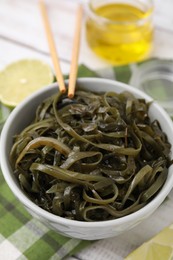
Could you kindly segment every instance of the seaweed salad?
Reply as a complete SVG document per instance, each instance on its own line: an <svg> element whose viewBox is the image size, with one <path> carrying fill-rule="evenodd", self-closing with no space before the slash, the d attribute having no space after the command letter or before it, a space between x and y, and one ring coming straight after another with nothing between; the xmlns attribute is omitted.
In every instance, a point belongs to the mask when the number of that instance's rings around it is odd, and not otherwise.
<svg viewBox="0 0 173 260"><path fill-rule="evenodd" d="M100 93L89 92L84 90L77 90L73 99L69 99L65 94L58 93L44 100L37 109L34 121L19 134L14 137L14 143L11 152L11 161L15 175L22 189L32 201L42 208L52 213L65 218L82 221L96 221L109 220L122 217L132 213L145 206L159 191L165 182L171 162L169 154L171 146L168 141L157 120L151 120L148 114L150 105L143 99L138 99L128 92L116 93L112 92Z"/></svg>

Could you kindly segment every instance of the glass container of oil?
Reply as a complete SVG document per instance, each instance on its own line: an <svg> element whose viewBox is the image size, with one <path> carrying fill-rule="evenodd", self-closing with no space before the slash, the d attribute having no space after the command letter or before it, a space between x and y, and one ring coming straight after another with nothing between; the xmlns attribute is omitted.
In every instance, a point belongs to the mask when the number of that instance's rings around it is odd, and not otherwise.
<svg viewBox="0 0 173 260"><path fill-rule="evenodd" d="M114 65L120 65L140 61L148 57L152 49L153 35L153 26L152 22L153 10L153 4L152 0L90 0L87 5L86 10L86 39L90 47L97 55L110 63Z"/></svg>

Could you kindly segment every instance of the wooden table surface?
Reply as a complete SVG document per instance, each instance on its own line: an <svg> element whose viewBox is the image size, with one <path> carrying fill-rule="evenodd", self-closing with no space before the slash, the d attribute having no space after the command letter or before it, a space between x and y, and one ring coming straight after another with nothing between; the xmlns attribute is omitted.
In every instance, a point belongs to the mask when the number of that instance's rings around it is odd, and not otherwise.
<svg viewBox="0 0 173 260"><path fill-rule="evenodd" d="M52 62L51 60L40 13L37 0L0 0L0 69L2 69L8 64L14 61L24 58L37 58L46 62L52 66ZM70 63L75 19L75 13L77 4L82 1L76 0L47 0L48 10L51 23L59 54L63 73L69 72ZM154 49L152 55L153 57L168 58L173 59L173 17L172 13L173 7L173 0L154 0L155 5L154 22L155 30ZM83 29L79 62L82 63L95 70L109 67L109 65L98 58L91 52L86 43L84 30ZM123 259L123 253L121 256L121 252L115 256L113 253L105 258L104 254L100 253L98 257L94 256L95 245L92 249L93 257L89 254L87 250L75 257L78 259L88 260L90 259L94 260L109 259ZM130 252L132 247L128 247ZM103 243L99 245L105 245Z"/></svg>
<svg viewBox="0 0 173 260"><path fill-rule="evenodd" d="M0 0L0 69L1 69L10 62L23 58L38 58L43 60L52 65L49 53L49 51L40 13L37 0ZM49 15L61 62L63 72L68 72L71 58L72 43L73 37L75 18L75 13L77 4L82 1L76 0L47 0L48 10ZM173 17L172 12L173 4L173 0L155 0L155 14L154 16L155 32L154 48L152 56L168 58L173 58ZM79 62L85 64L93 69L103 68L109 65L95 56L88 47L85 40L85 34L83 29L81 44L81 48Z"/></svg>

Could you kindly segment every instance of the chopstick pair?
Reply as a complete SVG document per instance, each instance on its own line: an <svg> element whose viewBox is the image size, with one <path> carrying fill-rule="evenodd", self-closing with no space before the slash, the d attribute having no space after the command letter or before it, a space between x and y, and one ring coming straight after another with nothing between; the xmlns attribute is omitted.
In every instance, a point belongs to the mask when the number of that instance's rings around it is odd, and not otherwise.
<svg viewBox="0 0 173 260"><path fill-rule="evenodd" d="M77 73L78 63L78 59L80 46L80 42L81 26L82 22L83 10L82 5L79 5L78 9L77 10L77 14L75 30L73 45L72 52L72 56L70 72L69 79L68 92L68 96L69 98L73 98L75 91ZM66 88L63 77L62 71L61 71L59 59L55 44L48 17L46 7L44 0L40 0L39 3L42 16L44 24L46 34L52 59L57 80L59 84L59 88L62 93L66 92Z"/></svg>

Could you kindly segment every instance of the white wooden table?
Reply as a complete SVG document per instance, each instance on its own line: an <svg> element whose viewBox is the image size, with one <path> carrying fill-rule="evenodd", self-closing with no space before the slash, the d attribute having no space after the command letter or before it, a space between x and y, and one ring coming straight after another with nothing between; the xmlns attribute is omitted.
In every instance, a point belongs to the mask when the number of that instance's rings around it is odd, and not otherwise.
<svg viewBox="0 0 173 260"><path fill-rule="evenodd" d="M37 58L46 62L52 66L47 43L39 10L37 0L0 0L0 69L3 69L5 65L21 58ZM112 244L112 239L100 241L88 248L71 259L94 260L114 260L123 259L124 256L173 221L173 210L169 207L173 205L173 200L171 194L169 195L170 201L166 204L162 205L158 211L148 220L131 231L114 239ZM76 0L47 0L49 15L57 45L63 73L69 73L73 35L75 19L75 13L77 4L82 1ZM173 59L173 17L172 13L173 7L173 0L155 0L155 12L154 16L155 32L154 49L152 56L156 57ZM86 43L84 32L83 33L81 43L80 59L78 63L82 63L95 70L102 69L110 66L99 59L91 52ZM154 221L159 218L161 222ZM167 210L166 217L163 213Z"/></svg>
<svg viewBox="0 0 173 260"><path fill-rule="evenodd" d="M22 58L39 58L52 65L49 53L49 51L38 6L37 0L0 0L0 69L4 67L7 64ZM71 57L72 43L75 19L75 13L77 4L81 0L47 0L48 6L48 11L60 58L61 58L61 63L62 69L65 73L69 71L69 65ZM173 4L173 0L155 0L155 15L154 19L155 27L155 47L152 55L154 56L168 58L173 58L173 17L172 12ZM79 62L81 62L93 69L97 69L105 67L109 65L99 59L91 52L86 43L83 29L81 44L80 58ZM85 3L87 0L83 0Z"/></svg>

